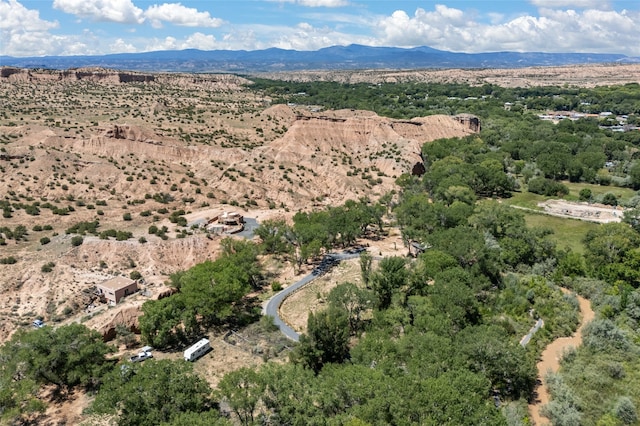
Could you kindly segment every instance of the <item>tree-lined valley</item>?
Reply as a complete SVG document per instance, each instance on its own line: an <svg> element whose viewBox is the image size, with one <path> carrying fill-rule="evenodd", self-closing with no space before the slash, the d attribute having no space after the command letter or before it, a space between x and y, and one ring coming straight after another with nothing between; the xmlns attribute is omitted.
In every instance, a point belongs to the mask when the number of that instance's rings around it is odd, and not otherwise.
<svg viewBox="0 0 640 426"><path fill-rule="evenodd" d="M128 73L97 69L60 71L3 69L0 85L0 208L0 419L7 424L327 424L487 424L622 425L638 423L640 303L638 260L640 240L640 67L628 66L578 69L564 81L555 69L518 71L543 80L521 87L480 73L457 80L425 81L421 73L355 72L248 75ZM545 347L559 337L573 335L582 320L577 294L588 299L596 317L582 328L582 344L563 353L558 373L539 372L535 365ZM285 338L261 308L266 299L309 274L316 278L282 307L302 334L298 343ZM96 286L115 276L137 281L140 290L111 307L96 299ZM251 234L223 234L210 223L237 212L256 227ZM183 360L182 351L202 337L209 337L213 350L192 364ZM143 345L153 346L154 358L132 364L127 361ZM542 385L551 400L532 415ZM351 260L326 261L329 253L350 253ZM540 319L544 323L525 345L522 339ZM563 199L560 211L550 212L545 203ZM587 205L598 213L573 214ZM46 324L34 329L34 319Z"/></svg>

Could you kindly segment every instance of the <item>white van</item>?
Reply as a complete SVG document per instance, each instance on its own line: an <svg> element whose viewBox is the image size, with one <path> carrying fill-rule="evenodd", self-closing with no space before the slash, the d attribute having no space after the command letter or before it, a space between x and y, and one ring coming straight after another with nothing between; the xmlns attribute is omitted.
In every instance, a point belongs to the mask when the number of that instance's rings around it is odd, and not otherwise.
<svg viewBox="0 0 640 426"><path fill-rule="evenodd" d="M204 338L199 341L184 351L184 357L185 361L194 361L209 351L211 348L209 340Z"/></svg>

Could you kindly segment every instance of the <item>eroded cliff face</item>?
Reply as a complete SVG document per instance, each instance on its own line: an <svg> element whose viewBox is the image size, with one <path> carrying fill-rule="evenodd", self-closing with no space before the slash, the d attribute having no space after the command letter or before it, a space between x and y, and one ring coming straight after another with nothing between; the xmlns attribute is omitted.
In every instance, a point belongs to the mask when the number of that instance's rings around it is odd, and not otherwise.
<svg viewBox="0 0 640 426"><path fill-rule="evenodd" d="M461 118L438 115L417 118L410 120L395 120L382 117L368 111L332 111L314 114L296 114L288 107L280 105L266 110L265 114L286 124L287 129L281 137L251 149L190 144L148 128L119 124L104 128L91 137L62 137L56 134L43 138L44 145L105 158L134 158L138 162L151 161L157 163L186 165L208 181L211 188L224 193L232 200L250 191L257 200L273 200L292 207L307 203L313 198L326 197L337 203L364 195L372 179L378 182L377 190L383 192L393 188L395 179L401 174L410 172L416 163L421 161L420 154L422 144L439 138L458 137L474 134L480 123L474 116ZM144 184L132 186L120 179L103 176L103 180L110 181L118 191L130 191L133 197L151 190ZM85 172L97 175L109 175L105 171L107 160L82 165ZM222 162L246 177L232 175L211 165L217 162ZM300 178L298 183L286 177L292 173ZM263 163L280 165L266 168ZM362 181L364 175L371 175L371 179ZM308 170L299 173L295 169Z"/></svg>
<svg viewBox="0 0 640 426"><path fill-rule="evenodd" d="M215 74L202 75L180 74L149 74L136 72L120 71L98 68L82 68L66 70L56 70L24 69L12 67L0 67L0 81L12 83L63 83L88 82L100 84L121 84L140 83L169 84L180 87L197 87L202 90L223 91L237 91L242 85L251 84L249 80L235 75Z"/></svg>
<svg viewBox="0 0 640 426"><path fill-rule="evenodd" d="M61 71L49 70L38 70L22 69L10 67L2 67L0 70L0 78L7 79L12 82L28 82L51 81L66 81L70 82L83 80L87 81L113 83L152 82L156 80L156 75L131 72L121 72L103 69L81 68Z"/></svg>

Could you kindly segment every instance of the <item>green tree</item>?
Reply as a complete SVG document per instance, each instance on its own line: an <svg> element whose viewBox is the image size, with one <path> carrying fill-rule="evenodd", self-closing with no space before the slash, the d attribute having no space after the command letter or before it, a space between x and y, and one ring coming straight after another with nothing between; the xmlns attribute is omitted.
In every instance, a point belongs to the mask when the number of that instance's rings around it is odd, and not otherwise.
<svg viewBox="0 0 640 426"><path fill-rule="evenodd" d="M330 363L341 363L349 358L349 321L347 313L342 310L334 308L331 308L314 314L310 312L307 323L307 332L300 337L300 342L292 356L293 360L312 370L317 374L322 370L323 366Z"/></svg>
<svg viewBox="0 0 640 426"><path fill-rule="evenodd" d="M391 305L393 292L400 289L407 283L408 271L406 268L406 259L394 256L385 258L380 262L379 269L371 276L372 288L376 295L377 299L377 305L378 309L386 309Z"/></svg>
<svg viewBox="0 0 640 426"><path fill-rule="evenodd" d="M257 372L255 370L247 368L242 368L225 375L218 386L219 394L223 400L227 401L235 414L243 425L249 425L254 423L254 414L257 405L264 391L265 386Z"/></svg>
<svg viewBox="0 0 640 426"><path fill-rule="evenodd" d="M362 313L371 307L373 303L374 296L371 291L360 288L354 284L348 282L340 284L331 290L327 298L330 306L346 312L348 316L350 333L354 334L362 328Z"/></svg>
<svg viewBox="0 0 640 426"><path fill-rule="evenodd" d="M172 417L170 422L164 422L159 425L161 426L233 426L234 423L224 417L221 416L221 413L214 409L202 412L187 412L179 413Z"/></svg>
<svg viewBox="0 0 640 426"><path fill-rule="evenodd" d="M3 360L2 367L2 377L12 377L10 383L6 383L12 391L24 396L25 389L35 390L35 386L46 385L54 385L58 392L68 392L72 387L81 386L90 390L96 389L102 381L103 375L111 368L111 364L106 360L105 355L112 352L113 348L103 343L102 335L80 324L71 324L58 327L44 327L31 331L18 331L0 350L0 356Z"/></svg>
<svg viewBox="0 0 640 426"><path fill-rule="evenodd" d="M633 163L633 164L629 169L628 173L630 178L632 188L636 190L640 189L640 161L637 161Z"/></svg>
<svg viewBox="0 0 640 426"><path fill-rule="evenodd" d="M599 278L607 279L613 282L618 278L620 270L620 264L622 264L628 252L632 249L640 246L640 235L634 230L624 223L610 223L601 226L589 231L585 237L584 241L586 250L585 255L588 264Z"/></svg>
<svg viewBox="0 0 640 426"><path fill-rule="evenodd" d="M166 360L148 360L143 363L118 365L109 375L100 389L91 407L91 412L102 414L116 414L120 425L147 425L152 426L171 421L182 413L192 412L199 413L208 411L211 407L211 389L205 381L193 372L193 364Z"/></svg>
<svg viewBox="0 0 640 426"><path fill-rule="evenodd" d="M499 389L503 395L509 395L516 399L520 397L529 397L533 391L536 382L537 374L534 357L518 344L517 340L507 334L503 328L496 326L489 326L482 325L474 327L466 327L456 338L456 347L466 356L469 368L476 373L485 375L491 382L494 389Z"/></svg>
<svg viewBox="0 0 640 426"><path fill-rule="evenodd" d="M291 230L284 220L264 220L254 232L262 241L261 245L266 253L275 254L289 253L291 246L286 238L290 238Z"/></svg>
<svg viewBox="0 0 640 426"><path fill-rule="evenodd" d="M361 253L359 258L360 262L361 275L362 281L365 286L369 287L370 281L372 263L373 257L369 252L365 250Z"/></svg>

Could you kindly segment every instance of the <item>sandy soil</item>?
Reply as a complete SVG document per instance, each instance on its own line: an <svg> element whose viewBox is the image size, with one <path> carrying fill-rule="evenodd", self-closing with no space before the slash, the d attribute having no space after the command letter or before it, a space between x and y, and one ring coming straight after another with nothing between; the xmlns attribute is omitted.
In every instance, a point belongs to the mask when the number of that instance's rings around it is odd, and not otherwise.
<svg viewBox="0 0 640 426"><path fill-rule="evenodd" d="M600 223L605 223L620 222L624 214L624 209L620 207L609 206L601 204L595 204L571 202L563 200L550 200L539 203L538 206L544 208L545 213L553 216L577 219Z"/></svg>
<svg viewBox="0 0 640 426"><path fill-rule="evenodd" d="M535 393L535 402L529 405L529 410L533 425L538 426L549 424L548 419L540 414L540 408L550 401L550 397L546 385L545 376L549 371L553 372L557 372L564 352L571 347L576 348L582 343L582 331L585 325L594 319L595 314L591 307L591 303L581 296L577 296L579 303L582 319L578 328L572 336L559 338L555 340L545 348L537 365L539 386L538 384ZM566 294L571 293L566 289L562 288L562 291Z"/></svg>

